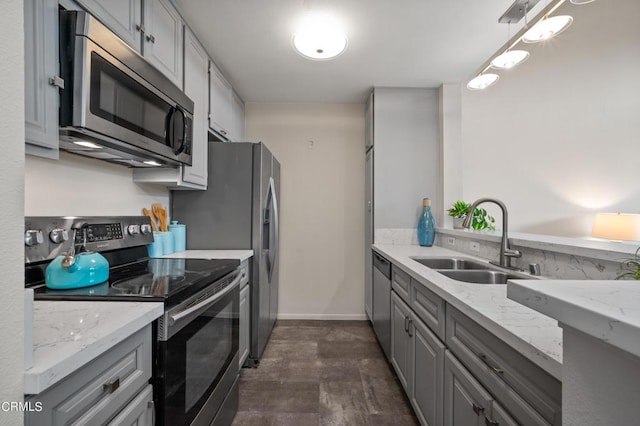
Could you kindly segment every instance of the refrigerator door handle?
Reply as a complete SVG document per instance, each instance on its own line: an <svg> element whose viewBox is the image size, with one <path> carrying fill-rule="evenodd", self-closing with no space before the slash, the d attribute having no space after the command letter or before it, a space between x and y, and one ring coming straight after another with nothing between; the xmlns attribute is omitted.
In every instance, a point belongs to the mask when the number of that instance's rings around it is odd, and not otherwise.
<svg viewBox="0 0 640 426"><path fill-rule="evenodd" d="M275 181L271 176L269 185L272 196L272 210L273 224L274 228L272 233L273 239L273 246L270 245L270 253L273 253L273 257L271 261L269 272L269 282L271 282L274 269L275 269L278 258L279 252L279 223L278 204L276 191L275 186Z"/></svg>

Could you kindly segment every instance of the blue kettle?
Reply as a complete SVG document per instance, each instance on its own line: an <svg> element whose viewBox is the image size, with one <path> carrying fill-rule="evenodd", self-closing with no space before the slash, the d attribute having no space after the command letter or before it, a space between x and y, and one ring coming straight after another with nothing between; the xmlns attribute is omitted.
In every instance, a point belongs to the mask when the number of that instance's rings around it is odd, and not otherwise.
<svg viewBox="0 0 640 426"><path fill-rule="evenodd" d="M107 281L109 276L109 264L105 257L96 252L91 252L86 250L86 224L81 228L83 233L83 242L76 254L75 243L75 238L78 228L74 228L74 234L71 248L67 254L56 257L47 267L45 273L45 283L47 288L54 289L73 289L91 286L103 283Z"/></svg>

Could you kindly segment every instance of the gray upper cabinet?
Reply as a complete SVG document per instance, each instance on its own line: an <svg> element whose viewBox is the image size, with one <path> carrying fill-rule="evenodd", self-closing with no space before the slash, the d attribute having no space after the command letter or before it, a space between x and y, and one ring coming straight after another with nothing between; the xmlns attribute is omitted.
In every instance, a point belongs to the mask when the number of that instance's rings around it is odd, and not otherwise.
<svg viewBox="0 0 640 426"><path fill-rule="evenodd" d="M365 151L374 146L374 93L372 92L369 97L366 105L365 114Z"/></svg>
<svg viewBox="0 0 640 426"><path fill-rule="evenodd" d="M231 135L230 140L236 142L241 142L245 140L244 131L245 122L244 119L245 118L244 103L237 93L233 90L232 115L232 120Z"/></svg>
<svg viewBox="0 0 640 426"><path fill-rule="evenodd" d="M193 100L194 104L192 152L192 166L183 166L183 180L195 184L207 186L207 164L208 154L207 150L208 144L207 138L208 86L208 56L191 31L185 27L185 63L184 90L186 95Z"/></svg>
<svg viewBox="0 0 640 426"><path fill-rule="evenodd" d="M25 58L25 131L26 153L51 158L58 159L58 106L59 102L58 87L54 84L63 84L56 79L58 70L58 0L25 0L24 4Z"/></svg>
<svg viewBox="0 0 640 426"><path fill-rule="evenodd" d="M229 141L232 126L233 94L231 85L224 77L220 71L213 62L210 62L209 79L210 77L209 122L209 127L224 139Z"/></svg>
<svg viewBox="0 0 640 426"><path fill-rule="evenodd" d="M170 79L176 86L183 88L182 82L183 76L183 22L180 15L168 0L113 0L108 2L97 0L77 0L78 4L89 12L102 22L133 48L144 56L151 63Z"/></svg>
<svg viewBox="0 0 640 426"><path fill-rule="evenodd" d="M183 88L182 82L183 62L183 21L176 9L170 4L169 0L144 0L144 17L145 33L143 41L143 53L146 58L175 83L179 87Z"/></svg>
<svg viewBox="0 0 640 426"><path fill-rule="evenodd" d="M90 13L99 19L120 37L124 41L137 51L141 53L142 31L142 0L111 0L107 2L99 0L76 0L78 4Z"/></svg>

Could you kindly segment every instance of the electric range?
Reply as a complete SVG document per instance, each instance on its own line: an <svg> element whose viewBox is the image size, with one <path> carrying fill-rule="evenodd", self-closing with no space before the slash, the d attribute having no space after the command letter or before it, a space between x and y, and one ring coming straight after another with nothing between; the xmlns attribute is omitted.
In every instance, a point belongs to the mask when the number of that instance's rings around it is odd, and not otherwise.
<svg viewBox="0 0 640 426"><path fill-rule="evenodd" d="M34 289L35 300L96 301L162 301L165 306L164 315L154 323L154 398L156 410L156 425L226 425L231 423L238 406L239 344L239 284L242 278L239 259L198 259L148 258L146 246L153 242L150 220L147 216L129 216L125 217L25 217L25 276L26 286ZM73 246L76 252L89 251L99 252L109 263L108 281L92 286L63 290L49 289L45 284L46 269L53 259L69 252Z"/></svg>

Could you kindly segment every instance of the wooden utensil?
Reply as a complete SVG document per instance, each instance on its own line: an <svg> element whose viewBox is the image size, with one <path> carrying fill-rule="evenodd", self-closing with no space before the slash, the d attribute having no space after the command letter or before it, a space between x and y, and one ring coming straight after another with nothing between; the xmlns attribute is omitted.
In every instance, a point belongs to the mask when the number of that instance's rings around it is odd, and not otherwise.
<svg viewBox="0 0 640 426"><path fill-rule="evenodd" d="M154 216L153 212L149 211L147 208L143 208L143 214L151 219L151 226L154 232L159 232L158 225L157 227L156 219Z"/></svg>
<svg viewBox="0 0 640 426"><path fill-rule="evenodd" d="M160 224L160 229L163 233L168 231L166 220L167 219L166 215L166 211L162 206L162 205L158 203L154 203L153 205L152 203L152 208L153 214L157 217Z"/></svg>

